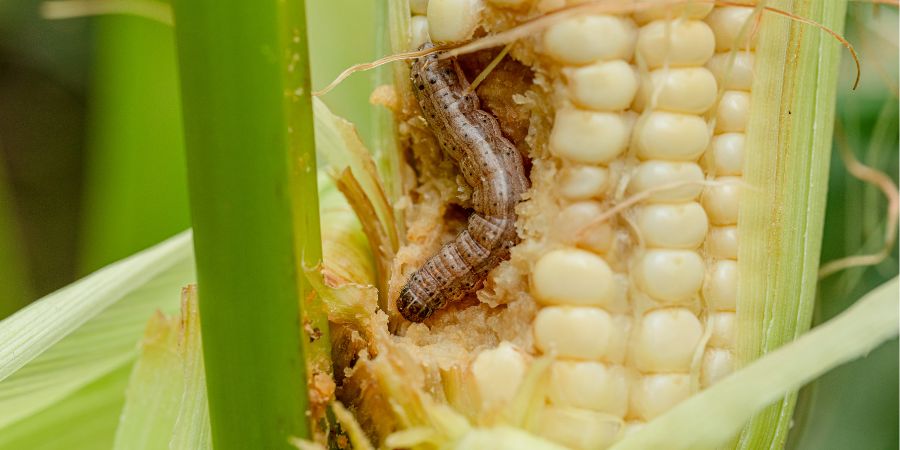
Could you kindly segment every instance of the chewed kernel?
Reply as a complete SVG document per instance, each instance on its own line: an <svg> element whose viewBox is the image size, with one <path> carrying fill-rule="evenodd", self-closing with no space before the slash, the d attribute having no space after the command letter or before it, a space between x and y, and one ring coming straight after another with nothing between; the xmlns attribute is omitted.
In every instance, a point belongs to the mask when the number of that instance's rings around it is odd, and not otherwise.
<svg viewBox="0 0 900 450"><path fill-rule="evenodd" d="M647 200L651 202L681 202L695 200L703 190L704 174L700 166L692 162L675 162L652 160L640 164L634 172L628 186L628 193L633 195L652 190Z"/></svg>
<svg viewBox="0 0 900 450"><path fill-rule="evenodd" d="M572 358L594 360L602 359L608 353L612 326L612 319L608 313L601 308L593 307L583 307L551 306L542 308L538 313L533 323L533 329L535 346L544 353L550 353L562 358Z"/></svg>
<svg viewBox="0 0 900 450"><path fill-rule="evenodd" d="M698 293L702 285L705 273L705 265L703 260L697 252L688 250L651 249L645 252L640 258L634 268L634 275L637 284L644 293L659 301L667 303L681 303L689 301Z"/></svg>
<svg viewBox="0 0 900 450"><path fill-rule="evenodd" d="M691 392L691 385L690 374L657 374L655 375L646 375L641 377L633 383L630 398L630 414L636 418L648 421L656 417L670 409L678 403L690 396Z"/></svg>
<svg viewBox="0 0 900 450"><path fill-rule="evenodd" d="M610 161L624 151L628 144L630 132L630 125L623 113L597 112L568 108L557 111L550 137L550 149L556 155L574 162L598 164Z"/></svg>
<svg viewBox="0 0 900 450"><path fill-rule="evenodd" d="M692 249L700 246L706 237L708 229L708 220L705 211L699 203L695 202L674 204L654 204L641 207L636 210L636 223L646 245L652 247Z"/></svg>
<svg viewBox="0 0 900 450"><path fill-rule="evenodd" d="M620 366L611 366L603 363L584 361L557 361L552 364L550 372L550 378L547 388L548 398L553 405L576 407L607 413L621 417L626 413L628 405L628 380L625 369Z"/></svg>
<svg viewBox="0 0 900 450"><path fill-rule="evenodd" d="M736 308L736 303L738 280L738 266L736 261L730 260L720 260L711 264L709 272L704 282L703 293L706 301L713 310L734 311Z"/></svg>
<svg viewBox="0 0 900 450"><path fill-rule="evenodd" d="M533 267L531 279L532 285L531 291L537 300L546 304L595 305L604 305L613 300L615 290L613 274L603 258L588 251L571 248L553 250L540 257Z"/></svg>
<svg viewBox="0 0 900 450"><path fill-rule="evenodd" d="M626 61L621 60L607 61L576 68L564 68L563 72L568 82L569 95L573 102L582 107L599 111L618 111L627 109L633 100L638 88L638 77L634 70Z"/></svg>
<svg viewBox="0 0 900 450"><path fill-rule="evenodd" d="M638 35L636 49L636 59L651 69L663 67L679 67L702 66L712 57L715 49L715 41L713 32L705 22L698 20L678 20L672 21L658 20L641 27Z"/></svg>
<svg viewBox="0 0 900 450"><path fill-rule="evenodd" d="M682 308L668 308L652 311L644 315L640 325L637 329L633 344L633 355L636 368L645 373L686 372L690 370L692 359L703 334L703 327L699 319L689 310Z"/></svg>
<svg viewBox="0 0 900 450"><path fill-rule="evenodd" d="M543 34L543 51L548 55L561 63L579 65L605 60L613 60L617 59L630 60L632 55L637 31L635 26L630 19L609 15L586 15L565 20L552 25Z"/></svg>
<svg viewBox="0 0 900 450"><path fill-rule="evenodd" d="M709 134L706 122L701 116L655 111L643 116L635 126L635 141L638 157L645 160L654 159L669 161L695 161L703 154L709 143Z"/></svg>

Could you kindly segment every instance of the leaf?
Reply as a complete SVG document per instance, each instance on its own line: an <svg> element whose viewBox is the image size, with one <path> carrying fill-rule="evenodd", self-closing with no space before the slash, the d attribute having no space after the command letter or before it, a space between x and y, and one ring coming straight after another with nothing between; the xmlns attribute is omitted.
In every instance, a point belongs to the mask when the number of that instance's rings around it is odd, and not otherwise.
<svg viewBox="0 0 900 450"><path fill-rule="evenodd" d="M734 437L751 416L809 381L835 367L867 354L884 342L897 336L900 317L898 310L898 278L895 278L869 293L852 307L834 319L814 329L797 340L770 353L685 401L651 422L644 428L618 442L612 449L619 450L658 448L675 449L699 449L714 448Z"/></svg>

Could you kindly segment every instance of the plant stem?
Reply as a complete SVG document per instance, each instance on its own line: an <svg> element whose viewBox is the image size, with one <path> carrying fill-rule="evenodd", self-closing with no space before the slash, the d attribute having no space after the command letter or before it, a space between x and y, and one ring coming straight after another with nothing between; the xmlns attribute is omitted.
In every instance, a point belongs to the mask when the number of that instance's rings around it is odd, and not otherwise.
<svg viewBox="0 0 900 450"><path fill-rule="evenodd" d="M288 102L310 103L306 53L288 49L287 14L304 10L302 0L252 2L233 0L178 0L174 5L183 104L190 198L198 276L203 345L213 442L215 449L287 449L289 436L309 438L305 365L301 342L300 290L298 286L298 251L309 250L301 244L295 245L293 195L300 183L291 181L294 160L306 157L306 167L294 175L310 180L314 189L315 169L311 114L301 114L292 131L302 136L288 139ZM289 86L284 77L286 56L293 70L304 74L301 86ZM319 223L311 221L302 226L304 242L315 250L320 243L308 239ZM312 218L316 214L314 196L307 190L301 206ZM305 28L301 22L296 30L298 39L305 43Z"/></svg>

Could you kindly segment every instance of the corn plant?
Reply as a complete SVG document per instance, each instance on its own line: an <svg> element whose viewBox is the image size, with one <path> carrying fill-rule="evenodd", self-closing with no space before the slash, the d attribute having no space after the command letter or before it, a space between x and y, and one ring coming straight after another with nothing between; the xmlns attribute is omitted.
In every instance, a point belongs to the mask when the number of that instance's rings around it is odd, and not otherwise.
<svg viewBox="0 0 900 450"><path fill-rule="evenodd" d="M392 63L376 70L363 137L312 92L308 24L317 20L300 0L261 4L176 0L166 17L174 17L193 229L99 271L38 301L0 324L0 448L390 448L646 449L651 448L822 448L829 417L844 417L817 386L835 386L827 375L798 395L798 390L834 368L880 348L897 337L896 190L889 177L854 166L852 146L869 145L866 162L896 172L896 100L881 107L870 132L843 121L857 77L854 48L843 46L847 1L784 0L748 2L670 1L391 0L378 5L378 46ZM475 257L432 258L467 232L488 252L490 237L465 224L485 201L489 176L471 176L475 148L496 148L500 139L512 144L531 185L514 205L516 239L474 283ZM828 196L829 172L844 180L838 154L865 180L874 181L888 194L888 208L870 186L866 205L835 204ZM445 284L469 288L457 302L435 301L430 315L402 315L397 300L412 289L432 295ZM896 420L868 436L838 433L834 443L874 448L896 446ZM844 262L821 266L819 260L866 252L877 254L880 273ZM503 176L511 160L474 169ZM473 110L492 116L492 126L472 125ZM839 314L831 300L863 298ZM847 380L840 389L863 392L862 380ZM896 355L888 355L886 372L896 374ZM455 145L469 145L454 164Z"/></svg>

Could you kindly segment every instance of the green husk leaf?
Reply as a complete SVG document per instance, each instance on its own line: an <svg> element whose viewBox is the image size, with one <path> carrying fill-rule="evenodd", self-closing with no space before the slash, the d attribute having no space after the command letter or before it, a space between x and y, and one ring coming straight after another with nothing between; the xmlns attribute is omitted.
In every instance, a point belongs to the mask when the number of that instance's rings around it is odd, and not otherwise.
<svg viewBox="0 0 900 450"><path fill-rule="evenodd" d="M135 343L139 340L147 319L156 310L172 311L177 308L177 293L181 287L194 279L190 232L185 232L154 247L105 268L36 302L0 323L0 412L0 435L8 427L61 401L85 386L132 363L136 355Z"/></svg>
<svg viewBox="0 0 900 450"><path fill-rule="evenodd" d="M180 317L167 318L159 313L150 320L142 344L142 352L132 372L126 397L126 402L117 432L114 449L130 450L171 448L204 450L211 448L207 401L202 359L202 352L196 292L196 287L192 285L184 289L182 295L182 311Z"/></svg>
<svg viewBox="0 0 900 450"><path fill-rule="evenodd" d="M660 448L673 449L708 449L722 445L736 434L752 415L818 376L837 366L867 354L884 342L897 336L900 319L897 302L900 280L896 277L870 293L845 312L794 341L770 353L678 405L668 412L648 423L646 427L626 437L613 446L612 450Z"/></svg>

